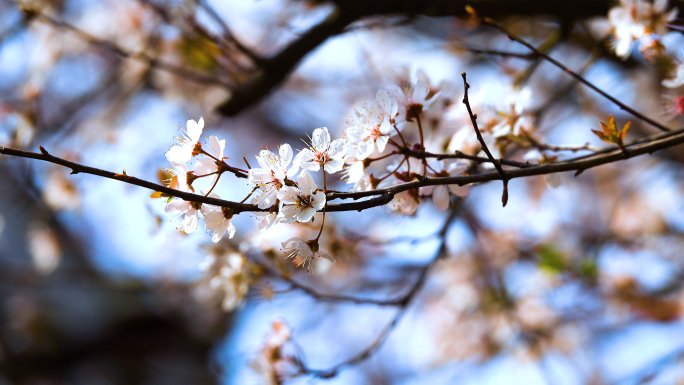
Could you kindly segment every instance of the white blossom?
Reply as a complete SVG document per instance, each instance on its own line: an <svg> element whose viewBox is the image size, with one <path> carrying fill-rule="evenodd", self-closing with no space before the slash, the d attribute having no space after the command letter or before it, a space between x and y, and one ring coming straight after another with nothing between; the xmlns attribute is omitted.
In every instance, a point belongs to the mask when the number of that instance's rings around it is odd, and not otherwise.
<svg viewBox="0 0 684 385"><path fill-rule="evenodd" d="M301 168L314 172L319 170L322 165L325 171L331 174L335 173L341 170L344 164L344 157L346 150L345 146L347 142L343 139L337 139L331 142L331 137L326 127L315 129L312 136L312 143L310 147L301 151L295 158L295 163L299 164Z"/></svg>
<svg viewBox="0 0 684 385"><path fill-rule="evenodd" d="M411 189L413 190L403 191L395 195L389 205L390 210L406 215L413 215L417 209L420 202L419 194L418 193L418 189Z"/></svg>
<svg viewBox="0 0 684 385"><path fill-rule="evenodd" d="M279 149L279 156L267 150L262 150L256 158L261 168L253 168L249 170L248 177L249 182L256 183L259 187L258 193L251 202L263 210L274 205L277 198L277 193L285 184L285 179L289 176L293 176L299 169L299 164L293 161L293 152L290 144L283 144Z"/></svg>
<svg viewBox="0 0 684 385"><path fill-rule="evenodd" d="M647 47L659 44L658 38L668 32L667 23L675 19L678 12L677 7L667 12L668 0L656 0L653 2L641 0L621 0L619 5L611 9L608 14L608 19L613 31L613 42L612 44L617 56L623 58L627 58L631 51L634 41L641 40L641 44Z"/></svg>
<svg viewBox="0 0 684 385"><path fill-rule="evenodd" d="M313 274L312 265L312 261L317 257L325 258L334 263L335 259L325 252L319 251L319 246L317 240L305 241L303 238L293 237L282 243L283 248L287 255L285 258L291 258L296 261L299 261L297 266L304 266L306 270L309 274Z"/></svg>
<svg viewBox="0 0 684 385"><path fill-rule="evenodd" d="M277 218L278 212L256 212L255 214L259 220L258 229L261 231L266 230L273 226L274 224L278 223Z"/></svg>
<svg viewBox="0 0 684 385"><path fill-rule="evenodd" d="M321 191L317 191L317 186L313 179L307 170L302 170L297 179L298 187L290 186L285 186L276 194L281 203L280 211L278 215L280 223L306 222L310 221L315 213L323 208L326 202L326 195Z"/></svg>
<svg viewBox="0 0 684 385"><path fill-rule="evenodd" d="M348 183L353 184L352 191L368 191L373 188L370 174L368 173L363 161L353 161L351 162L347 161L347 167L343 171L343 180Z"/></svg>
<svg viewBox="0 0 684 385"><path fill-rule="evenodd" d="M210 230L212 237L212 241L215 243L222 239L226 232L228 232L228 237L233 239L236 229L232 222L233 212L231 209L223 207L219 210L207 210L203 211L205 225L206 229Z"/></svg>
<svg viewBox="0 0 684 385"><path fill-rule="evenodd" d="M199 140L204 127L204 121L201 117L198 123L193 120L188 120L187 123L186 130L181 129L181 136L176 138L179 143L179 145L173 147L167 151L166 156L168 160L172 162L183 163L187 162L191 159L193 155L196 155L195 148L199 144Z"/></svg>
<svg viewBox="0 0 684 385"><path fill-rule="evenodd" d="M171 162L174 168L166 170L172 175L168 187L181 191L186 192L192 189L188 183L187 174L188 176L188 169L187 165L183 162Z"/></svg>
<svg viewBox="0 0 684 385"><path fill-rule="evenodd" d="M401 74L398 77L398 85L400 90L397 99L399 113L397 117L397 126L400 130L407 122L411 122L424 111L428 110L433 102L438 98L439 92L431 94L427 81L427 76L421 71L418 72L418 80L412 83L408 67L404 67Z"/></svg>
<svg viewBox="0 0 684 385"><path fill-rule="evenodd" d="M492 128L492 134L496 137L503 136L509 134L520 135L521 128L530 123L532 119L529 115L525 115L525 110L529 108L532 100L532 91L528 87L516 92L512 90L506 93L506 95L503 99L503 104L497 108L497 116L499 120L497 124Z"/></svg>
<svg viewBox="0 0 684 385"><path fill-rule="evenodd" d="M360 160L364 159L371 155L377 146L379 152L384 151L389 140L393 129L390 119L391 112L396 110L396 103L386 92L381 90L378 93L376 98L367 100L359 109L355 109L354 113L346 123L345 136L349 143L348 147L354 153L356 158ZM389 111L385 110L389 107Z"/></svg>
<svg viewBox="0 0 684 385"><path fill-rule="evenodd" d="M196 162L194 170L195 175L199 176L216 173L220 170L216 160L212 158L202 158ZM213 135L209 137L209 148L213 156L220 161L222 161L224 157L225 144L225 140L220 140L215 136ZM218 176L213 174L211 180Z"/></svg>
<svg viewBox="0 0 684 385"><path fill-rule="evenodd" d="M454 184L449 185L426 186L421 192L428 194L432 193L433 203L441 210L445 210L449 207L450 197L449 192L460 197L467 197L470 192L470 185L459 186L460 185ZM433 177L446 177L460 175L468 168L468 162L461 159L445 159L443 160L435 160L430 162L428 170L433 171Z"/></svg>
<svg viewBox="0 0 684 385"><path fill-rule="evenodd" d="M289 328L281 321L277 321L272 324L273 332L266 340L257 357L250 362L250 367L258 374L263 385L277 385L282 383L282 377L287 370L292 364L289 358L283 354L283 346L290 338L291 333Z"/></svg>
<svg viewBox="0 0 684 385"><path fill-rule="evenodd" d="M221 306L224 311L231 311L238 307L249 290L249 273L247 259L238 252L231 251L220 256L208 255L200 265L200 269L209 275L209 279L208 286L211 292L221 297Z"/></svg>
<svg viewBox="0 0 684 385"><path fill-rule="evenodd" d="M184 219L182 221L180 226L181 230L187 234L194 232L197 228L199 223L199 216L201 208L201 203L186 201L178 198L170 201L165 207L165 212L173 214L184 215Z"/></svg>

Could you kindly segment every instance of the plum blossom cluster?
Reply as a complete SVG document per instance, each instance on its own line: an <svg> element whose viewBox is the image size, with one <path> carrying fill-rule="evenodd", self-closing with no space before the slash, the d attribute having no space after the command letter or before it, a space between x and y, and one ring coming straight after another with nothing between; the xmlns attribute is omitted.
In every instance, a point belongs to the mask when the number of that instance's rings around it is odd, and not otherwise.
<svg viewBox="0 0 684 385"><path fill-rule="evenodd" d="M313 261L320 258L336 261L331 255L320 249L320 240L325 224L329 176L338 173L353 191L368 191L428 178L453 177L471 172L480 162L473 162L472 157L483 155L481 146L461 105L454 102L458 96L454 86L446 81L433 86L426 75L419 71L416 78L412 78L407 68L396 75L395 86L385 90L379 90L374 97L360 103L346 120L342 137L334 139L326 126L313 130L305 148L296 153L289 143L280 144L276 153L264 148L256 157L257 165L243 169L230 165L225 155L226 141L211 135L203 143L201 139L205 120L190 120L166 155L170 164L166 185L174 189L221 199L214 190L223 175L230 174L247 179L253 186L252 192L244 198L256 207L254 214L259 222L259 231L278 225L313 222L315 213L322 213L319 234L311 239L294 237L281 242L285 257L313 275ZM496 158L503 158L511 145L526 146L536 143L532 136L534 121L531 114L532 94L529 89L511 89L494 105L480 105L483 138ZM202 220L214 243L225 237L233 238L237 232L232 220L236 213L231 209L155 193L153 197L169 197L164 211L182 218L179 229L188 234L198 229ZM413 215L423 200L430 199L439 210L446 210L455 197L466 198L470 192L470 186L454 184L422 187L396 193L388 206L392 211L406 215ZM539 163L549 158L537 151ZM547 180L552 187L558 186L558 180ZM470 159L448 154L469 154ZM492 167L492 163L483 163L484 168Z"/></svg>
<svg viewBox="0 0 684 385"><path fill-rule="evenodd" d="M670 32L670 23L674 23L679 11L677 7L669 9L668 0L621 0L619 5L610 10L608 16L613 38L612 45L617 56L626 59L630 54L635 42L638 42L641 52L650 62L657 63L665 68L670 68L669 73L661 83L666 89L662 97L662 115L668 119L684 116L684 63L676 55L668 54L669 49L664 45L662 37Z"/></svg>
<svg viewBox="0 0 684 385"><path fill-rule="evenodd" d="M654 58L660 56L665 48L660 38L669 32L667 24L675 19L678 13L678 8L668 9L668 0L657 0L653 1L641 0L621 0L619 5L609 10L608 19L611 27L613 38L613 47L617 56L627 58L630 54L634 43L638 42L642 53L649 58Z"/></svg>

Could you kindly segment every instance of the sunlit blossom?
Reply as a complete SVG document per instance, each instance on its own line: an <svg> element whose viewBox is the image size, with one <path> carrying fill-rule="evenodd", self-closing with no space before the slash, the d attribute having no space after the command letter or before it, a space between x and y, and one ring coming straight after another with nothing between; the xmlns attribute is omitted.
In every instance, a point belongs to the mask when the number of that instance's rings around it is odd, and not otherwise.
<svg viewBox="0 0 684 385"><path fill-rule="evenodd" d="M279 149L279 155L276 155L270 151L266 150L262 150L256 158L261 168L253 168L249 170L248 179L250 183L255 183L260 187L256 195L252 202L262 209L268 208L274 205L277 198L277 193L285 184L285 179L289 177L293 177L299 169L299 164L293 161L293 152L290 144L282 144Z"/></svg>
<svg viewBox="0 0 684 385"><path fill-rule="evenodd" d="M222 161L224 158L225 140L220 140L215 136L213 135L209 137L208 141L210 150L214 158L203 158L198 160L195 164L194 173L198 176L214 174L211 178L214 179L219 170L219 166L216 161Z"/></svg>
<svg viewBox="0 0 684 385"><path fill-rule="evenodd" d="M354 153L356 158L360 160L364 159L371 155L377 146L378 151L383 152L392 134L393 129L390 119L391 112L396 109L396 102L393 103L390 96L385 92L380 90L376 98L367 100L360 108L356 109L350 118L346 121L345 137L349 143L348 150L350 153ZM390 108L389 112L384 109Z"/></svg>
<svg viewBox="0 0 684 385"><path fill-rule="evenodd" d="M346 143L345 139L338 139L331 141L331 137L326 127L314 129L311 140L311 146L301 151L295 158L295 163L299 164L301 168L314 172L319 170L323 166L325 171L331 174L341 171L344 164L345 147Z"/></svg>
<svg viewBox="0 0 684 385"><path fill-rule="evenodd" d="M196 146L200 146L199 141L201 135L204 127L204 121L201 117L198 122L191 120L187 120L187 125L185 130L181 129L181 136L176 138L179 144L179 145L173 147L167 151L166 156L169 161L179 163L184 163L189 161L196 154Z"/></svg>
<svg viewBox="0 0 684 385"><path fill-rule="evenodd" d="M317 186L310 174L307 170L302 170L297 179L298 186L286 186L276 193L281 202L279 217L279 221L283 223L303 222L307 222L311 220L316 212L324 207L326 202L326 195L321 191L317 191Z"/></svg>
<svg viewBox="0 0 684 385"><path fill-rule="evenodd" d="M232 223L233 211L228 208L224 207L219 210L207 210L203 212L205 225L206 229L210 230L213 242L215 243L222 239L226 232L228 233L228 238L233 238L236 231L234 224Z"/></svg>

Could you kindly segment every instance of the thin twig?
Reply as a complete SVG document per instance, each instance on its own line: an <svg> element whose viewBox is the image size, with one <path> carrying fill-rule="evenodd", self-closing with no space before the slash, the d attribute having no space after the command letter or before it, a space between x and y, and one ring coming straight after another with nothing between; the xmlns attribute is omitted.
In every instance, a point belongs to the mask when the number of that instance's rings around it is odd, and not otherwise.
<svg viewBox="0 0 684 385"><path fill-rule="evenodd" d="M468 97L468 90L471 86L467 83L465 71L462 74L464 85L464 94L463 103L465 104L478 140L480 143L483 150L491 162L493 163L496 170L499 174L503 183L502 203L505 208L508 200L508 179L507 175L503 169L499 160L494 159L483 138L479 130L477 123L477 115L472 112Z"/></svg>
<svg viewBox="0 0 684 385"><path fill-rule="evenodd" d="M344 295L322 293L314 289L307 285L298 282L290 277L280 273L270 266L264 263L255 260L254 263L265 269L270 275L286 282L290 284L292 288L300 290L304 292L308 295L318 300L329 302L348 302L356 304L365 304L381 306L397 306L401 305L405 298L405 295L395 299L384 300L380 299L362 298L352 296Z"/></svg>
<svg viewBox="0 0 684 385"><path fill-rule="evenodd" d="M445 257L447 252L446 241L446 235L450 226L456 218L459 211L457 207L453 207L439 233L440 244L436 253L432 259L421 271L418 278L407 294L402 298L397 312L392 319L382 330L373 342L362 351L346 360L335 365L327 369L314 369L307 367L304 362L298 361L299 369L298 375L309 375L321 378L331 378L336 376L340 370L346 367L355 365L365 360L378 350L384 343L406 313L410 305L416 297L417 293L422 289L427 279L429 272L436 262Z"/></svg>
<svg viewBox="0 0 684 385"><path fill-rule="evenodd" d="M101 40L64 21L55 19L49 16L37 12L36 17L44 20L56 27L63 28L71 31L77 36L88 43L105 49L121 57L138 59L146 62L151 66L174 74L188 80L206 84L220 85L229 89L233 86L218 78L190 71L172 64L151 57L142 52L137 53L129 52L110 42Z"/></svg>
<svg viewBox="0 0 684 385"><path fill-rule="evenodd" d="M580 82L598 93L602 96L618 106L621 109L629 113L635 117L653 126L662 131L670 131L671 129L645 116L634 109L628 106L599 88L577 73L573 71L558 61L552 58L546 54L540 51L532 45L521 38L513 34L490 18L482 18L483 23L493 27L505 34L511 39L523 45L545 60L559 68Z"/></svg>

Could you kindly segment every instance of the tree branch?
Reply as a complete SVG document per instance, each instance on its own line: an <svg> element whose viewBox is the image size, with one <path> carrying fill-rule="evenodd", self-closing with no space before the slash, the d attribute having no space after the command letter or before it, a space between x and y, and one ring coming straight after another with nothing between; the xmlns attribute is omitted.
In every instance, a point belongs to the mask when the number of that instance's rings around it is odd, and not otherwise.
<svg viewBox="0 0 684 385"><path fill-rule="evenodd" d="M483 23L496 29L507 35L507 37L523 45L532 51L537 55L543 59L558 67L581 83L590 88L622 109L635 117L662 131L669 131L671 129L649 118L623 103L614 97L608 94L593 84L577 73L573 71L555 59L552 58L521 38L513 34L490 18L486 17L482 19Z"/></svg>
<svg viewBox="0 0 684 385"><path fill-rule="evenodd" d="M439 233L440 244L436 253L432 259L421 271L417 280L406 295L402 299L398 305L399 309L392 319L383 329L373 342L366 348L354 356L327 369L312 369L307 367L305 363L299 361L299 375L310 375L321 378L330 378L335 377L342 368L355 365L365 360L378 350L384 343L406 313L409 306L413 301L418 293L423 287L427 279L429 272L436 262L445 257L447 252L446 241L446 234L450 226L457 217L460 206L452 207L449 215Z"/></svg>
<svg viewBox="0 0 684 385"><path fill-rule="evenodd" d="M463 103L465 104L478 140L480 142L482 149L486 154L489 160L493 163L503 182L503 187L502 202L504 207L506 206L508 199L508 178L501 165L501 162L493 157L484 140L479 130L477 122L477 115L472 112L468 97L468 90L471 86L467 83L465 71L462 74L464 85L464 94Z"/></svg>
<svg viewBox="0 0 684 385"><path fill-rule="evenodd" d="M354 21L371 16L394 15L414 16L418 15L437 16L453 16L470 17L466 10L466 5L476 5L480 11L490 16L533 15L551 14L566 19L574 19L602 15L606 15L612 2L607 0L484 0L472 1L450 0L366 0L362 2L354 0L334 0L338 8L325 21L309 30L274 57L261 61L261 70L248 80L234 88L230 98L216 109L225 116L234 116L259 101L284 81L302 59L330 37L341 33Z"/></svg>
<svg viewBox="0 0 684 385"><path fill-rule="evenodd" d="M624 152L616 147L606 149L596 153L564 161L544 164L506 171L506 178L510 179L572 171L578 175L585 170L602 165L632 158L644 154L648 154L684 143L684 127L677 130L652 136L651 139L640 139L624 147L630 151ZM262 212L270 209L260 209L255 205L234 202L181 191L124 174L119 174L83 165L53 156L40 146L41 153L37 153L0 146L0 154L46 161L72 169L72 174L82 173L95 175L135 185L157 191L189 201L229 208L233 209L235 214L242 212ZM498 172L488 172L480 174L449 177L427 178L375 190L355 192L331 192L327 194L327 200L342 199L358 199L368 197L374 198L362 201L327 205L326 212L359 211L387 204L392 200L395 194L405 191L425 186L457 184L464 185L503 179ZM244 174L237 173L236 176L246 178Z"/></svg>

